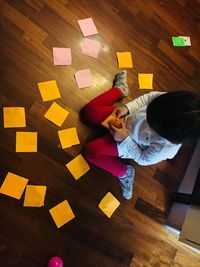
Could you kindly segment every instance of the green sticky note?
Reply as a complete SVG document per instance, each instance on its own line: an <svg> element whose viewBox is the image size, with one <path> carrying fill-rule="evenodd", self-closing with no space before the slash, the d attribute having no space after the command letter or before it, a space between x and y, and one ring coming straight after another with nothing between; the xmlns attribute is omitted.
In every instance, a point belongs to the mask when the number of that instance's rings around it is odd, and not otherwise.
<svg viewBox="0 0 200 267"><path fill-rule="evenodd" d="M172 37L173 46L179 46L184 47L185 45L184 38L180 37Z"/></svg>

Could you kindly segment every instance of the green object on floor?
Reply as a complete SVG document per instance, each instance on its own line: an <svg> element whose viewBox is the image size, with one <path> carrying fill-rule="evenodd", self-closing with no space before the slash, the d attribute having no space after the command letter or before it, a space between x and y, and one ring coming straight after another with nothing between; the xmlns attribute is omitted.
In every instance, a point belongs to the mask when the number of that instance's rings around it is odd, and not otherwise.
<svg viewBox="0 0 200 267"><path fill-rule="evenodd" d="M184 38L180 37L172 37L173 46L177 46L184 47L185 45Z"/></svg>

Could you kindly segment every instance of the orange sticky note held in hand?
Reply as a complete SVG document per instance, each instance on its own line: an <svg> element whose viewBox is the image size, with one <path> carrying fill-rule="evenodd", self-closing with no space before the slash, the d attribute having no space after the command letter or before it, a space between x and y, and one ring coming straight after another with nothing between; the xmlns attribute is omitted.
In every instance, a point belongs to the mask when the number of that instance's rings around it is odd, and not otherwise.
<svg viewBox="0 0 200 267"><path fill-rule="evenodd" d="M120 120L118 119L113 119L109 121L108 124L115 127L116 128L120 129L122 126L122 124Z"/></svg>
<svg viewBox="0 0 200 267"><path fill-rule="evenodd" d="M112 125L117 128L121 128L122 126L121 120L116 117L115 113L113 113L109 115L101 124L103 126L108 129L110 128L110 125Z"/></svg>

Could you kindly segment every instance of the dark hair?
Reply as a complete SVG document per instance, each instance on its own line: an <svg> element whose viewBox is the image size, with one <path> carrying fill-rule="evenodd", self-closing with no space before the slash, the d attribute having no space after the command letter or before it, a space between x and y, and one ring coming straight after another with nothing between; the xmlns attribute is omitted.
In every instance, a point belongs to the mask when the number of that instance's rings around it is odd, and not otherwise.
<svg viewBox="0 0 200 267"><path fill-rule="evenodd" d="M148 105L147 110L147 121L150 127L151 128L162 137L168 140L173 143L188 143L196 141L200 138L200 95L186 91L177 91L163 94L157 97Z"/></svg>

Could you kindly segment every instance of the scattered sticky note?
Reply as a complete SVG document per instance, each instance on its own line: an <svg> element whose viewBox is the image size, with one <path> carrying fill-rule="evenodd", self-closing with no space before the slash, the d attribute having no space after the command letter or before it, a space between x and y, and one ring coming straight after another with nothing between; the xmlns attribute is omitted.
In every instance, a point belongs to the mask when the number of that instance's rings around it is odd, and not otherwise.
<svg viewBox="0 0 200 267"><path fill-rule="evenodd" d="M190 37L184 36L178 36L179 38L183 38L184 40L185 47L186 46L191 46L191 42Z"/></svg>
<svg viewBox="0 0 200 267"><path fill-rule="evenodd" d="M16 132L16 152L37 152L37 132Z"/></svg>
<svg viewBox="0 0 200 267"><path fill-rule="evenodd" d="M3 109L4 127L4 128L19 127L26 127L25 111L24 107L4 107Z"/></svg>
<svg viewBox="0 0 200 267"><path fill-rule="evenodd" d="M139 73L138 76L139 88L142 89L153 89L153 74L147 73Z"/></svg>
<svg viewBox="0 0 200 267"><path fill-rule="evenodd" d="M91 73L89 69L83 69L85 70L81 70L75 73L75 77L77 84L79 88L83 88L92 86L92 78Z"/></svg>
<svg viewBox="0 0 200 267"><path fill-rule="evenodd" d="M44 202L46 191L46 186L31 185L27 185L25 193L24 203L23 206L28 207L39 207L44 206Z"/></svg>
<svg viewBox="0 0 200 267"><path fill-rule="evenodd" d="M72 63L71 49L69 48L63 48L53 47L53 55L54 65L71 65Z"/></svg>
<svg viewBox="0 0 200 267"><path fill-rule="evenodd" d="M75 218L75 216L67 200L64 200L64 201L60 203L54 207L49 210L50 213L57 227L59 228L71 220Z"/></svg>
<svg viewBox="0 0 200 267"><path fill-rule="evenodd" d="M45 102L46 101L57 99L61 97L57 84L58 83L54 80L49 81L43 82L38 83L39 90L43 101Z"/></svg>
<svg viewBox="0 0 200 267"><path fill-rule="evenodd" d="M52 122L58 126L61 126L69 114L69 112L55 102L52 103L52 104L45 114L44 117Z"/></svg>
<svg viewBox="0 0 200 267"><path fill-rule="evenodd" d="M83 36L88 36L93 35L98 33L97 29L94 23L92 18L88 18L86 19L78 20L78 23L83 34Z"/></svg>
<svg viewBox="0 0 200 267"><path fill-rule="evenodd" d="M179 46L184 47L185 45L184 38L180 37L172 37L172 40L173 46Z"/></svg>
<svg viewBox="0 0 200 267"><path fill-rule="evenodd" d="M117 52L117 56L119 67L120 68L132 68L133 66L131 52Z"/></svg>
<svg viewBox="0 0 200 267"><path fill-rule="evenodd" d="M71 173L74 177L77 180L87 172L90 168L87 162L81 154L80 154L67 164L66 165L66 166Z"/></svg>
<svg viewBox="0 0 200 267"><path fill-rule="evenodd" d="M110 128L109 123L110 121L115 120L116 120L116 116L115 113L113 113L109 115L101 124L103 127L104 125L104 127L109 129Z"/></svg>
<svg viewBox="0 0 200 267"><path fill-rule="evenodd" d="M114 212L118 207L120 204L120 203L109 191L104 197L99 204L99 206L98 206L108 218L110 218Z"/></svg>
<svg viewBox="0 0 200 267"><path fill-rule="evenodd" d="M85 37L83 42L82 49L82 53L89 56L96 58L97 58L99 53L100 47L100 43L97 41L86 38Z"/></svg>
<svg viewBox="0 0 200 267"><path fill-rule="evenodd" d="M26 186L28 182L28 179L25 178L10 172L9 171L0 189L0 193L4 194L11 197L18 199L20 199Z"/></svg>
<svg viewBox="0 0 200 267"><path fill-rule="evenodd" d="M71 147L71 146L80 144L80 142L78 136L77 131L75 127L71 127L73 128L70 128L58 131L58 133L61 145L63 149L65 149Z"/></svg>

